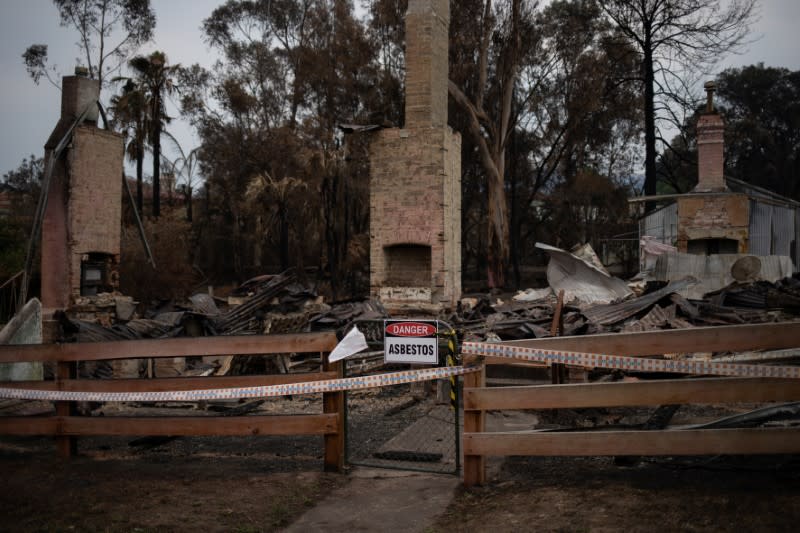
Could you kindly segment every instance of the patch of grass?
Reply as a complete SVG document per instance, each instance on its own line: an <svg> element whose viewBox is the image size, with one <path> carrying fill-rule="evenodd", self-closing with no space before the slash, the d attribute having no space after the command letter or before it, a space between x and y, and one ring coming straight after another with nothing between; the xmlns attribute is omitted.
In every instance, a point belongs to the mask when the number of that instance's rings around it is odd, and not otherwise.
<svg viewBox="0 0 800 533"><path fill-rule="evenodd" d="M291 513L288 505L283 501L279 501L272 504L269 513L272 525L276 527L280 527L288 525L289 517Z"/></svg>

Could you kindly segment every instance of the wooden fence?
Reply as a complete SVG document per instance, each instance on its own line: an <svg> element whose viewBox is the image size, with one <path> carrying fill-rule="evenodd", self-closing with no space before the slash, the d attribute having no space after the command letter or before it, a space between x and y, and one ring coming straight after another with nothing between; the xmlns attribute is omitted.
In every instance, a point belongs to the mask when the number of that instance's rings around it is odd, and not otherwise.
<svg viewBox="0 0 800 533"><path fill-rule="evenodd" d="M626 406L647 406L677 404L782 401L800 400L800 380L768 378L721 378L675 379L629 382L553 385L489 388L485 387L485 366L481 371L464 376L464 485L471 486L485 482L485 456L592 456L742 454L800 453L800 428L736 429L696 429L651 431L485 432L485 412L492 410L547 409ZM792 348L800 347L800 323L781 323L576 337L569 337L513 342L516 346L617 355L651 355L688 352L710 352ZM486 358L492 364L502 363L503 358ZM471 363L483 360L476 357Z"/></svg>
<svg viewBox="0 0 800 533"><path fill-rule="evenodd" d="M0 386L24 389L97 392L143 392L176 391L263 386L335 379L342 376L341 362L329 363L326 357L338 342L333 332L306 334L261 336L181 338L155 340L39 345L0 345L0 363L39 361L55 363L55 380L22 382L1 382ZM77 416L73 402L57 401L54 416L16 416L0 417L0 434L15 435L54 435L59 455L68 457L76 451L76 437L93 435L122 436L164 435L170 436L233 435L324 435L324 469L331 471L341 471L344 463L344 392L325 392L323 396L323 414L296 415L209 417L101 417ZM222 355L273 355L286 353L319 353L323 362L319 372L273 375L163 378L145 379L77 379L75 371L78 361Z"/></svg>

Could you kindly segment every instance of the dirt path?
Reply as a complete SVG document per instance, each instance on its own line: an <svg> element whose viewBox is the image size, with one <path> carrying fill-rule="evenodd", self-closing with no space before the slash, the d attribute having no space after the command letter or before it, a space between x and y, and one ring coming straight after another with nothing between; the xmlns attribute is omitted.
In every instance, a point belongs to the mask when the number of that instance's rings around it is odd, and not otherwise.
<svg viewBox="0 0 800 533"><path fill-rule="evenodd" d="M416 473L377 469L361 468L353 471L347 484L338 488L295 521L286 531L293 533L304 533L310 531L331 531L352 532L365 531L420 532L427 531L450 504L460 481L457 476Z"/></svg>

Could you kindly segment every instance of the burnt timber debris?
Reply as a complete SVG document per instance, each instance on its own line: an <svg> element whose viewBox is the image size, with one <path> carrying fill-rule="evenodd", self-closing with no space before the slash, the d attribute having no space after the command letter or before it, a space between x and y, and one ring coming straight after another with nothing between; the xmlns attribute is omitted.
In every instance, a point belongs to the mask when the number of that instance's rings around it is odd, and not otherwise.
<svg viewBox="0 0 800 533"><path fill-rule="evenodd" d="M796 320L800 310L800 276L796 275L773 283L764 281L736 282L701 299L687 299L679 293L696 282L689 278L666 283L655 281L632 285L639 293L630 288L628 296L605 303L586 303L581 299L564 297L560 307L555 288L522 291L511 297L480 294L463 297L454 311L437 315L455 327L461 340L500 341L553 337L554 329L564 336L675 329L720 325L751 324ZM370 322L388 318L389 314L378 300L369 300L326 304L313 288L300 282L292 271L274 275L263 275L245 282L225 299L198 292L184 303L167 303L145 310L141 316L132 313L124 321L119 308L129 309L132 301L118 295L102 294L92 300L95 309L115 308L114 325L102 320L85 320L62 313L58 314L65 341L86 342L156 338L294 333L335 330L342 336L356 323L361 323L372 345L381 342L381 331L371 331ZM258 364L259 358L253 356L233 357L233 362L190 360L174 372L181 375L201 375L205 372L249 373L248 365ZM306 369L320 361L288 355L277 360L275 371L284 373ZM358 356L365 369L374 369L382 364L380 351L372 351ZM110 377L108 368L93 370L95 377ZM569 291L570 276L562 276L558 286L567 286ZM138 375L147 375L143 366ZM784 353L781 360L793 358ZM585 280L579 280L578 285L586 286ZM578 263L585 260L572 256ZM732 354L717 354L726 358Z"/></svg>

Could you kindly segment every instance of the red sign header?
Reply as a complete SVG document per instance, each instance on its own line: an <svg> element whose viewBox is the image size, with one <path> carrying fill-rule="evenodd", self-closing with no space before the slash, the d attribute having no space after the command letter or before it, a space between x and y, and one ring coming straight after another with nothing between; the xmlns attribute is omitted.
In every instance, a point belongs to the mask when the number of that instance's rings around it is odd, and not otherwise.
<svg viewBox="0 0 800 533"><path fill-rule="evenodd" d="M395 322L387 325L385 330L387 334L395 336L410 337L424 337L436 335L437 330L436 325L418 322Z"/></svg>

